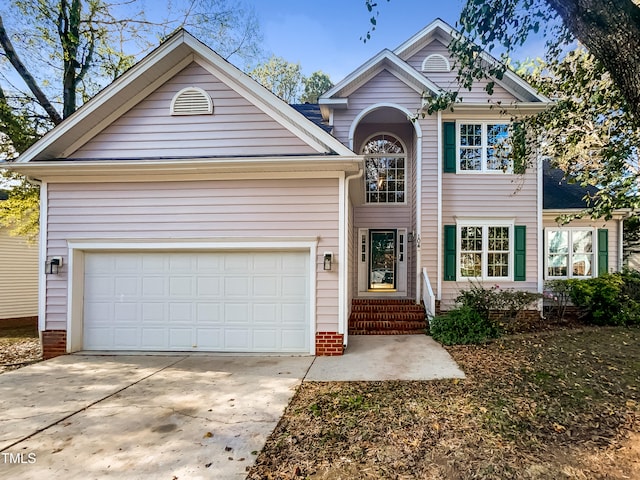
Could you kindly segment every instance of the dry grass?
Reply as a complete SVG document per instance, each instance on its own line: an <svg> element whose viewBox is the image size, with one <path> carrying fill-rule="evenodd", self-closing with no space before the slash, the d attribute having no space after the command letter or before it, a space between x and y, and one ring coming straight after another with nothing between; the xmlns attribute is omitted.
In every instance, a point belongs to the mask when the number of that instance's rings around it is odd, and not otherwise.
<svg viewBox="0 0 640 480"><path fill-rule="evenodd" d="M468 379L430 382L387 382L303 383L249 474L249 479L553 479L640 479L640 330L619 328L586 328L512 336L484 346L452 347L448 349L467 375Z"/></svg>

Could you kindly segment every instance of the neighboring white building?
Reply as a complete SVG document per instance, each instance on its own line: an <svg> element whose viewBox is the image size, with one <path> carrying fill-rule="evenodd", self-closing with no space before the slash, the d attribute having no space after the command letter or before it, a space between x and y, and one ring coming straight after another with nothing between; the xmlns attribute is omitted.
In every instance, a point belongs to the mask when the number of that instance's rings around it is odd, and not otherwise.
<svg viewBox="0 0 640 480"><path fill-rule="evenodd" d="M0 322L5 319L32 317L38 316L38 245L28 243L24 238L11 236L6 228L0 228Z"/></svg>

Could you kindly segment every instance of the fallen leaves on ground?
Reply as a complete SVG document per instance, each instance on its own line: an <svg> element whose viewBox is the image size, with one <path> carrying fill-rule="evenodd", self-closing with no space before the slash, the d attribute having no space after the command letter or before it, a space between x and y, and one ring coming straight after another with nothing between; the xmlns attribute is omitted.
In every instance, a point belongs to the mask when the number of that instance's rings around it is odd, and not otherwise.
<svg viewBox="0 0 640 480"><path fill-rule="evenodd" d="M16 369L28 364L33 363L42 359L42 354L40 342L37 331L37 328L31 326L27 327L18 327L4 328L0 329L0 373L7 371Z"/></svg>
<svg viewBox="0 0 640 480"><path fill-rule="evenodd" d="M415 479L619 479L640 478L640 330L620 328L585 328L516 335L482 346L447 347L450 353L466 373L467 379L424 382L304 382L249 473L248 479Z"/></svg>

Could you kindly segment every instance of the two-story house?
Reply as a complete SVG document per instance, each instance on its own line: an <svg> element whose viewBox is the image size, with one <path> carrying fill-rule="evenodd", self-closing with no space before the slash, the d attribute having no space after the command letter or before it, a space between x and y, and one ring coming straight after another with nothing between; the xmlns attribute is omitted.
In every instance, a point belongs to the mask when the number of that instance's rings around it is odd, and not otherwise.
<svg viewBox="0 0 640 480"><path fill-rule="evenodd" d="M414 119L425 95L457 87L447 47L453 31L439 19L395 49L382 51L322 96L318 106L298 109L323 116L315 122L282 101L183 30L175 34L23 154L13 168L42 183L39 323L46 357L74 351L184 351L273 352L330 355L341 354L348 341L349 318L356 305L369 301L368 310L393 299L416 305L423 301L428 312L451 307L454 296L471 281L541 292L546 278L590 277L619 266L621 220L556 225L555 220L563 205L545 209L543 166L517 166L502 144L511 131L510 111L538 111L549 101L514 74L507 73L489 97L480 83L453 110Z"/></svg>

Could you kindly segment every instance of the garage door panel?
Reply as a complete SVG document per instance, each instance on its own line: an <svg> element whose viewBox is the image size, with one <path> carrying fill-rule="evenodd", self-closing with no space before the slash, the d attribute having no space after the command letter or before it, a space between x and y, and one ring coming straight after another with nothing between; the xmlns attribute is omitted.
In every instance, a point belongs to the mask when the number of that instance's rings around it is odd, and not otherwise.
<svg viewBox="0 0 640 480"><path fill-rule="evenodd" d="M233 328L231 329L225 329L224 334L224 344L222 348L232 350L248 350L250 346L249 337L250 339L250 333L249 329L243 329Z"/></svg>
<svg viewBox="0 0 640 480"><path fill-rule="evenodd" d="M299 352L308 352L310 345L309 290L309 252L253 252L137 252L118 253L94 252L85 254L84 348L106 350L141 350Z"/></svg>
<svg viewBox="0 0 640 480"><path fill-rule="evenodd" d="M307 332L303 329L281 329L281 342L283 351L296 351L297 345L307 341Z"/></svg>
<svg viewBox="0 0 640 480"><path fill-rule="evenodd" d="M135 324L138 322L139 315L138 314L138 304L134 303L126 302L121 302L114 305L114 320L117 322L129 322Z"/></svg>
<svg viewBox="0 0 640 480"><path fill-rule="evenodd" d="M141 344L143 348L154 349L160 349L164 348L168 343L168 332L166 328L149 328L143 327L141 330Z"/></svg>
<svg viewBox="0 0 640 480"><path fill-rule="evenodd" d="M276 324L280 323L280 312L279 305L274 304L256 303L253 306L253 319L256 324Z"/></svg>
<svg viewBox="0 0 640 480"><path fill-rule="evenodd" d="M189 350L194 346L193 337L193 328L169 328L169 349Z"/></svg>
<svg viewBox="0 0 640 480"><path fill-rule="evenodd" d="M274 329L254 329L253 334L253 343L254 347L258 350L267 351L273 351L280 350L279 346L277 341L280 335L280 332Z"/></svg>
<svg viewBox="0 0 640 480"><path fill-rule="evenodd" d="M132 327L122 327L118 326L114 328L113 338L113 342L118 345L122 347L122 349L128 349L132 350L137 349L140 342L139 333L138 328Z"/></svg>
<svg viewBox="0 0 640 480"><path fill-rule="evenodd" d="M197 285L196 296L200 298L208 296L211 297L219 297L221 294L221 283L220 278L216 276L206 275L197 278Z"/></svg>

